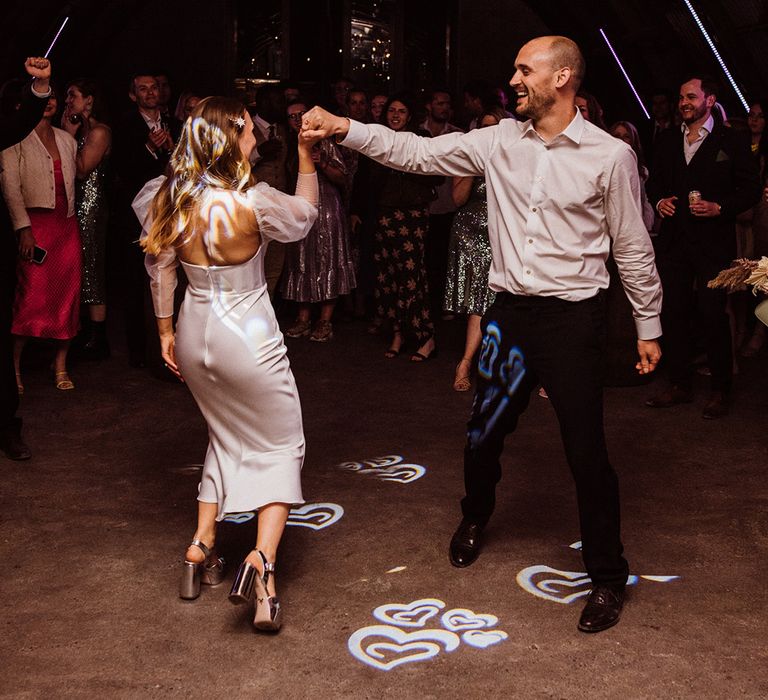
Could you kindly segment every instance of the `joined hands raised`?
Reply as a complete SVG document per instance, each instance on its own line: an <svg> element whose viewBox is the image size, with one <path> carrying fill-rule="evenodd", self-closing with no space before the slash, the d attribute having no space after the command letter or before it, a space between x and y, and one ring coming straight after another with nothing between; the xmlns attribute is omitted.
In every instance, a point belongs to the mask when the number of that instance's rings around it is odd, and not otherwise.
<svg viewBox="0 0 768 700"><path fill-rule="evenodd" d="M349 129L349 119L332 114L328 112L320 107L315 106L303 115L300 135L300 139L305 139L310 140L314 143L323 139L335 136L346 136Z"/></svg>

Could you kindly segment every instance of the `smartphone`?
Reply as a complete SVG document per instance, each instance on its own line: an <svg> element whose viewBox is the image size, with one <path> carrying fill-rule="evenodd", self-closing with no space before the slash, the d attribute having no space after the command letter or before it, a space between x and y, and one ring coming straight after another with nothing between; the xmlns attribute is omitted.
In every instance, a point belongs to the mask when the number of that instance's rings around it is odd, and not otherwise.
<svg viewBox="0 0 768 700"><path fill-rule="evenodd" d="M35 245L33 251L32 261L38 264L42 264L47 254L47 250Z"/></svg>

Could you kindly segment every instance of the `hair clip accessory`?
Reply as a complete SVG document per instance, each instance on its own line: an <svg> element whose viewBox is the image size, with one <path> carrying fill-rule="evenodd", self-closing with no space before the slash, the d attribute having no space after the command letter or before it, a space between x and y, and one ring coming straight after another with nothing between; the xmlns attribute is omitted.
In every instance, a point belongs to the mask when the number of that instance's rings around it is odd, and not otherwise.
<svg viewBox="0 0 768 700"><path fill-rule="evenodd" d="M246 122L243 116L238 116L237 118L229 116L229 120L234 124L235 124L238 129L242 129L245 126Z"/></svg>

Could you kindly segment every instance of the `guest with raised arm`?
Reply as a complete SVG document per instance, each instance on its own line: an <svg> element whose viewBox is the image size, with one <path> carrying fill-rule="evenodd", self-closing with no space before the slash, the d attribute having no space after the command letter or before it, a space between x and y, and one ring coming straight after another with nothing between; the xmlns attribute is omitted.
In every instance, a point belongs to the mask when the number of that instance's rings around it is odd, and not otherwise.
<svg viewBox="0 0 768 700"><path fill-rule="evenodd" d="M13 347L11 333L12 313L16 282L17 246L15 237L3 227L0 231L4 247L0 251L0 450L11 460L25 460L31 458L31 451L21 436L22 420L16 415L19 405L19 398L13 359ZM32 57L26 59L24 67L31 80L22 88L20 100L6 100L5 85L2 91L0 118L0 151L24 139L41 119L51 93L49 82L51 74L51 65L47 58ZM7 219L7 212L0 210L0 221ZM0 197L0 207L5 210L5 200Z"/></svg>
<svg viewBox="0 0 768 700"><path fill-rule="evenodd" d="M264 256L269 240L294 241L306 236L317 216L317 181L311 148L318 139L300 136L297 196L289 196L253 179L249 159L256 144L251 117L238 100L213 96L202 100L190 115L169 164L169 174L150 181L134 200L134 210L144 226L142 245L146 253L163 359L170 370L185 380L207 422L210 440L199 490L197 528L184 559L179 597L192 600L199 595L201 583L216 584L223 579L223 563L214 550L217 523L228 513L258 510L257 544L239 568L229 598L234 603L255 601L254 625L258 630L277 631L282 623L282 610L276 594L274 571L277 551L291 505L303 503L300 474L305 453L300 402L282 338L269 298L264 271ZM176 330L173 326L173 300L178 262L182 263L189 283Z"/></svg>
<svg viewBox="0 0 768 700"><path fill-rule="evenodd" d="M586 67L579 47L567 37L549 36L531 40L519 50L511 83L516 96L516 111L525 121L504 119L497 126L430 138L351 121L315 108L304 116L303 126L307 137L336 136L342 144L401 171L458 176L485 176L492 261L489 282L497 297L483 319L477 390L468 427L464 466L466 496L462 502L463 519L451 541L448 556L455 567L472 565L480 551L482 532L494 509L496 485L501 477L500 457L506 435L513 432L534 388L541 382L558 417L568 463L575 479L581 526L582 553L593 587L579 621L579 630L596 633L619 622L628 574L620 533L618 480L608 458L603 425L603 292L610 281L604 264L611 248L632 306L637 330L638 372L653 372L659 360L661 289L648 233L641 217L637 163L629 146L584 120L574 101Z"/></svg>

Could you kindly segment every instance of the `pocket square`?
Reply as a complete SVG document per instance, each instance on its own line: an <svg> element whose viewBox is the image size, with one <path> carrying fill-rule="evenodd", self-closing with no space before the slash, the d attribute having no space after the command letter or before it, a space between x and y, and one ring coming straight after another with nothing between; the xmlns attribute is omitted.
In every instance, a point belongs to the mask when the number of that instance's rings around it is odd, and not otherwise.
<svg viewBox="0 0 768 700"><path fill-rule="evenodd" d="M722 162L730 160L729 156L725 151L721 150L717 154L716 158L716 162Z"/></svg>

